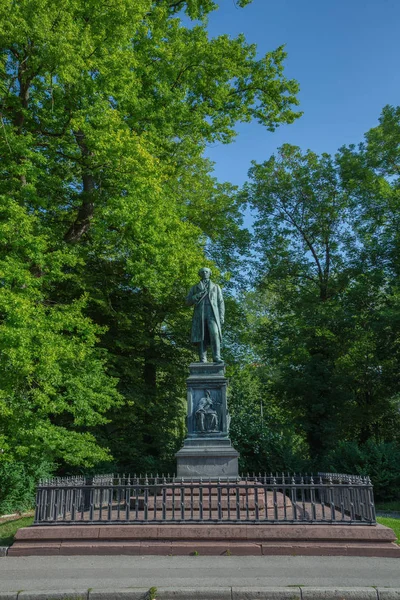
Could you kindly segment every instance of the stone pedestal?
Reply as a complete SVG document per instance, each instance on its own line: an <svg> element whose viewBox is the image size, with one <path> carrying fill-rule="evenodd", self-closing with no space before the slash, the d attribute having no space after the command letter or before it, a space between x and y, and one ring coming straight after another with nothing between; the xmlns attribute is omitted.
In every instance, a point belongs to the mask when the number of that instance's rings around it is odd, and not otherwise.
<svg viewBox="0 0 400 600"><path fill-rule="evenodd" d="M238 477L238 452L232 447L229 437L229 415L227 407L227 383L224 364L208 363L192 363L189 368L190 374L187 380L187 421L188 433L182 449L176 454L177 462L177 476L190 479L203 478L233 478Z"/></svg>
<svg viewBox="0 0 400 600"><path fill-rule="evenodd" d="M121 525L91 524L60 526L39 526L22 528L17 531L14 543L8 551L8 556L53 555L194 555L233 555L344 556L366 556L400 558L400 547L395 542L396 536L392 530L381 525L373 526L364 525L300 524L295 525L274 523L236 524L209 523L205 522L200 524L192 523L170 524L166 523L154 525L144 524Z"/></svg>

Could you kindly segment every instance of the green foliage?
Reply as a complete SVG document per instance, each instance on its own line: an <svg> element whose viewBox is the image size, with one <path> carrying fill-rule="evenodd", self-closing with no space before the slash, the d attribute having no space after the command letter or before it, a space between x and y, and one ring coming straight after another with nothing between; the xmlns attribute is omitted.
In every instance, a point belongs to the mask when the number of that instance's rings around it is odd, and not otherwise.
<svg viewBox="0 0 400 600"><path fill-rule="evenodd" d="M304 445L299 437L289 430L280 430L276 427L271 427L244 416L233 418L232 425L230 432L232 442L235 448L240 454L239 464L241 473L288 473L303 472L307 462L304 457Z"/></svg>
<svg viewBox="0 0 400 600"><path fill-rule="evenodd" d="M148 594L148 600L156 600L157 592L157 587L153 586L149 589Z"/></svg>
<svg viewBox="0 0 400 600"><path fill-rule="evenodd" d="M105 421L104 414L119 397L115 389L116 381L108 377L104 370L105 362L101 350L95 347L101 330L83 313L88 300L82 296L69 303L51 301L53 287L69 280L68 270L76 263L76 259L68 250L64 252L49 249L49 242L37 217L30 215L27 209L3 195L0 213L0 418L1 426L0 441L3 451L0 460L11 464L36 460L40 463L60 459L73 464L90 464L108 456L107 451L98 447L93 436L81 431L82 427L92 426Z"/></svg>
<svg viewBox="0 0 400 600"><path fill-rule="evenodd" d="M234 446L240 453L240 468L242 472L256 473L289 471L298 472L302 470L306 463L304 456L306 451L305 445L300 436L296 435L289 418L274 402L263 379L263 374L256 366L251 365L246 368L237 368L232 374L229 403L232 420L230 427L230 435Z"/></svg>
<svg viewBox="0 0 400 600"><path fill-rule="evenodd" d="M379 501L384 501L397 500L400 495L400 445L394 442L382 443L378 443L370 438L365 444L360 445L355 442L339 442L337 448L330 453L325 460L325 468L331 472L348 473L352 474L369 475L373 481L375 498Z"/></svg>
<svg viewBox="0 0 400 600"><path fill-rule="evenodd" d="M229 279L228 270L238 267L238 250L245 248L249 237L242 229L241 202L230 184L218 184L211 175L212 165L202 156L207 143L232 141L236 123L255 119L270 130L296 119L298 83L283 76L284 49L280 47L260 57L243 36L208 38L206 16L218 6L211 0L113 0L106 4L96 0L18 1L0 0L0 200L0 434L1 460L7 465L56 464L59 472L92 468L94 464L133 470L167 469L183 435L185 365L193 356L188 340L190 314L181 302L203 262L214 266L215 279ZM236 5L244 7L249 0L240 0ZM197 21L186 26L187 18Z"/></svg>
<svg viewBox="0 0 400 600"><path fill-rule="evenodd" d="M394 513L400 513L400 503L399 499L391 502L380 502L376 503L376 509L383 512Z"/></svg>
<svg viewBox="0 0 400 600"><path fill-rule="evenodd" d="M249 173L252 182L244 188L248 200L256 211L255 238L261 257L261 267L262 276L283 284L291 282L291 288L285 289L285 293L294 296L297 292L297 286L307 287L311 296L317 295L324 302L341 290L349 275L345 257L349 252L346 228L350 221L346 192L341 189L339 177L332 158L325 153L320 157L310 151L302 154L299 148L286 144L279 149L277 157L273 156L261 165L254 164Z"/></svg>
<svg viewBox="0 0 400 600"><path fill-rule="evenodd" d="M367 158L367 165L380 175L398 177L400 174L400 106L396 107L388 105L384 107L380 117L378 126L370 130L366 135L366 146L361 146L360 151L366 150Z"/></svg>
<svg viewBox="0 0 400 600"><path fill-rule="evenodd" d="M12 513L16 511L20 512L34 508L36 486L40 478L49 477L52 473L54 469L54 465L44 462L40 463L36 461L34 459L17 462L0 462L0 515Z"/></svg>
<svg viewBox="0 0 400 600"><path fill-rule="evenodd" d="M252 325L254 348L268 374L270 394L291 416L299 432L307 441L311 458L316 468L340 440L356 440L361 444L374 437L378 442L398 440L399 412L398 390L400 358L398 351L399 319L397 282L394 276L394 252L387 242L392 239L396 224L390 219L380 221L372 210L379 190L385 190L385 196L379 196L380 203L393 202L395 182L387 180L377 182L380 176L369 165L366 151L343 150L335 159L327 155L317 156L309 151L303 155L298 148L286 145L265 163L253 166L250 172L251 180L243 193L256 211L255 240L258 246L256 324Z"/></svg>

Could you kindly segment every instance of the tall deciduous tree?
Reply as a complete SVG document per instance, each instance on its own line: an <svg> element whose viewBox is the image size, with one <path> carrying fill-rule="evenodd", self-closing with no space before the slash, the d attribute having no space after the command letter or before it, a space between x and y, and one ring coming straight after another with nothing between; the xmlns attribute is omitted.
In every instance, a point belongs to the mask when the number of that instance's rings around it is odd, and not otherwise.
<svg viewBox="0 0 400 600"><path fill-rule="evenodd" d="M302 153L298 148L286 145L279 150L279 154L260 165L254 165L250 172L251 182L246 189L247 197L256 211L255 236L259 251L258 286L260 302L264 309L263 319L259 322L258 347L265 362L269 366L270 390L289 410L308 442L311 458L320 464L340 440L357 440L362 444L369 439L390 440L395 436L395 428L387 424L398 422L395 397L399 359L394 341L398 335L397 318L394 322L395 330L388 328L388 313L396 313L397 299L387 285L393 285L392 269L385 258L385 249L376 242L375 235L389 239L372 213L387 194L389 181L379 181L364 157L350 151L344 151L335 159L327 155L318 156L311 152ZM353 173L353 179L346 181L346 170ZM354 165L358 165L359 175L355 178Z"/></svg>
<svg viewBox="0 0 400 600"><path fill-rule="evenodd" d="M256 48L241 36L208 38L205 16L217 6L210 0L91 0L0 0L1 111L0 134L0 188L5 228L21 220L18 238L3 243L1 258L6 266L12 255L19 278L16 284L10 274L1 278L3 295L29 295L31 309L16 313L12 301L1 306L3 335L8 320L32 333L39 325L44 333L31 340L35 353L27 360L9 340L4 344L19 356L15 368L27 399L26 407L33 423L42 419L59 433L66 428L71 452L60 445L53 455L70 464L84 462L74 452L75 440L90 439L77 429L96 426L117 398L113 377L120 378L119 390L125 401L122 418L110 413L115 421L96 435L114 449L131 446L132 432L138 436L130 463L146 452L159 459L171 436L180 434L176 415L182 404L180 358L188 351L183 338L189 316L182 311L181 300L210 243L224 251L224 269L235 252L228 232L238 233L241 217L230 189L217 186L210 178L210 166L202 156L206 143L232 141L236 122L255 119L270 130L295 119L297 83L283 76L284 49L280 47L258 58ZM3 389L7 404L12 381L5 369ZM105 457L105 452L87 445L91 460ZM44 381L30 373L47 367ZM60 404L65 395L64 410L50 402L54 394ZM194 22L187 27L179 16L184 13ZM70 369L64 364L69 351ZM46 379L58 380L49 387Z"/></svg>

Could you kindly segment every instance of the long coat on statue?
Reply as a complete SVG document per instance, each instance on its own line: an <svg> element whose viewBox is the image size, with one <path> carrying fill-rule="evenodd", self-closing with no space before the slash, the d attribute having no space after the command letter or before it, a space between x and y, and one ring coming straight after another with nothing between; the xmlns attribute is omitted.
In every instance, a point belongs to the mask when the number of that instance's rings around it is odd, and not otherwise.
<svg viewBox="0 0 400 600"><path fill-rule="evenodd" d="M194 310L192 324L191 339L192 343L198 343L204 341L209 344L211 340L205 337L204 308L205 299L204 294L204 287L202 282L200 282L192 287L186 299L187 305L194 305ZM222 337L221 324L224 320L225 308L222 293L220 287L210 281L209 284L209 296L210 302L218 328L220 340L222 341Z"/></svg>

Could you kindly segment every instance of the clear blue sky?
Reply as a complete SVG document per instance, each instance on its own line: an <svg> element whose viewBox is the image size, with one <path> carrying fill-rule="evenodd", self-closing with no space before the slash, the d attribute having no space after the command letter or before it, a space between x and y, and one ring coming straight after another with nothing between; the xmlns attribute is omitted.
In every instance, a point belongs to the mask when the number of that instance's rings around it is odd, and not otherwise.
<svg viewBox="0 0 400 600"><path fill-rule="evenodd" d="M209 35L214 36L224 33L234 36L243 32L248 40L257 44L260 55L285 43L288 55L285 68L286 77L298 79L300 86L300 108L305 114L292 125L281 126L272 134L256 123L239 125L236 141L228 145L217 144L207 149L207 156L215 162L215 174L219 180L241 185L246 179L251 160L264 161L282 144L286 142L320 153L324 151L334 153L341 145L360 142L367 130L376 125L382 108L385 104L400 105L400 0L256 0L244 9L235 9L234 0L219 0L220 8L209 16Z"/></svg>

